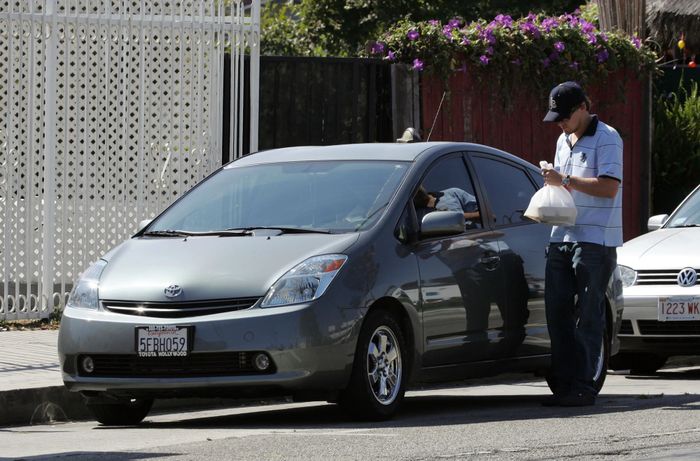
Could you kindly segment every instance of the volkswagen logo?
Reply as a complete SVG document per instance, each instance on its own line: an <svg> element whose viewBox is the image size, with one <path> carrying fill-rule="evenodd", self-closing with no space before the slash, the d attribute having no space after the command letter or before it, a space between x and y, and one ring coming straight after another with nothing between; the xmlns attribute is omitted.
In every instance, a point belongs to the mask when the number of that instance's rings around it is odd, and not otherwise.
<svg viewBox="0 0 700 461"><path fill-rule="evenodd" d="M677 285L684 287L689 287L694 286L697 282L697 273L695 269L691 268L683 268L679 273L677 277Z"/></svg>
<svg viewBox="0 0 700 461"><path fill-rule="evenodd" d="M181 295L183 291L181 287L179 285L173 284L165 288L164 291L165 296L169 298L173 298L177 297Z"/></svg>

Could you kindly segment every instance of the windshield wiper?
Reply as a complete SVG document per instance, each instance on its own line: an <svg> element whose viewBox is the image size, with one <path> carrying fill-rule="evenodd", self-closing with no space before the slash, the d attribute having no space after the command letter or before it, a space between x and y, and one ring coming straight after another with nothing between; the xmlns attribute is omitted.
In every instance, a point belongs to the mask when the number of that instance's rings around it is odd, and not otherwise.
<svg viewBox="0 0 700 461"><path fill-rule="evenodd" d="M199 231L167 230L155 230L146 232L142 235L147 236L172 237L208 236L248 236L253 234L250 231L245 229L236 230L228 229L230 230L212 231Z"/></svg>
<svg viewBox="0 0 700 461"><path fill-rule="evenodd" d="M682 224L684 225L674 226L671 227L675 227L686 228L691 227L700 227L700 225L696 224Z"/></svg>
<svg viewBox="0 0 700 461"><path fill-rule="evenodd" d="M258 230L277 230L283 233L287 233L291 234L296 233L310 233L331 234L332 232L328 229L316 229L302 228L292 227L270 226L249 226L251 227L237 228L229 228L222 232L236 231L251 232Z"/></svg>
<svg viewBox="0 0 700 461"><path fill-rule="evenodd" d="M187 231L166 229L168 230L156 230L144 232L142 235L145 236L151 236L172 237L185 237L190 236L195 234Z"/></svg>

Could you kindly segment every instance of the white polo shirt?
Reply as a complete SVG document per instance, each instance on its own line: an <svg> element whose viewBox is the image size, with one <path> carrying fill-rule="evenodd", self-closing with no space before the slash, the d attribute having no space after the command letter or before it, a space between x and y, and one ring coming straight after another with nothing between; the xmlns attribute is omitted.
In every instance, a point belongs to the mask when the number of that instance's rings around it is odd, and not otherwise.
<svg viewBox="0 0 700 461"><path fill-rule="evenodd" d="M602 122L594 115L586 131L572 147L565 132L558 138L554 168L562 174L585 178L610 177L619 181L618 192L614 198L597 197L573 190L570 190L578 211L575 226L553 226L550 242L583 242L594 243L610 247L617 247L623 244L622 217L623 141L616 130Z"/></svg>

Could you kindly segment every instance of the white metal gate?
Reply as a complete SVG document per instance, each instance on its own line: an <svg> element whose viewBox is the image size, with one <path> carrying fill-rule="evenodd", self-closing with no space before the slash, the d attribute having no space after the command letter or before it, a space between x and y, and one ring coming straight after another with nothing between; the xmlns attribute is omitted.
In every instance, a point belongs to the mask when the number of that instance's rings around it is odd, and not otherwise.
<svg viewBox="0 0 700 461"><path fill-rule="evenodd" d="M0 0L0 234L0 320L47 317L54 309L63 307L74 279L94 260L136 231L139 220L150 218L221 164L224 53L231 52L231 158L241 156L244 94L250 92L250 151L257 150L259 47L259 2L253 1L247 16L243 0ZM243 88L244 72L250 72L250 88ZM250 54L249 70L244 68L244 54Z"/></svg>

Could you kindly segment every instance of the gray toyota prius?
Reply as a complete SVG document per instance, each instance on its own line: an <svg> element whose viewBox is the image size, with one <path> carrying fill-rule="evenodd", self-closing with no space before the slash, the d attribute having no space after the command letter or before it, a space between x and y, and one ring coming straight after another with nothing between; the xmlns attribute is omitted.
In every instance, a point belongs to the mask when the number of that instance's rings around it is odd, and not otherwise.
<svg viewBox="0 0 700 461"><path fill-rule="evenodd" d="M458 380L515 371L547 374L550 350L543 303L545 251L551 227L522 217L531 197L543 183L538 168L510 154L474 143L418 143L286 148L255 153L225 165L189 191L129 239L107 253L84 272L69 297L60 327L59 350L63 379L69 390L82 393L97 421L107 425L139 424L147 415L155 398L289 396L301 400L326 400L338 403L354 417L380 419L391 417L399 407L406 389L419 383ZM602 387L609 357L619 346L616 336L622 313L621 284L617 270L609 284L607 300L607 334L599 357L597 383Z"/></svg>

